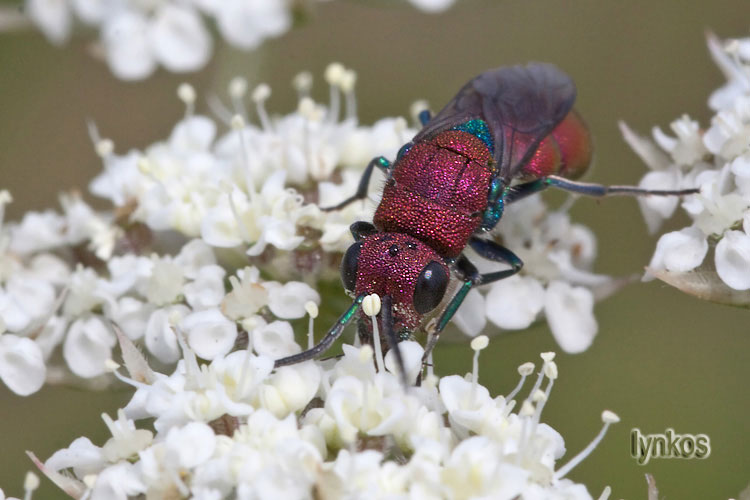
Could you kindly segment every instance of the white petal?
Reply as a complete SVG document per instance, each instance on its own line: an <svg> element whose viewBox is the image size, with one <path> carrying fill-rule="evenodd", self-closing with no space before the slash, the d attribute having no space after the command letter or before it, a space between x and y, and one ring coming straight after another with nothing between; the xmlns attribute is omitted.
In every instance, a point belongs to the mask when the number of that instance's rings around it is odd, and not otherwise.
<svg viewBox="0 0 750 500"><path fill-rule="evenodd" d="M294 334L291 325L285 321L276 321L255 330L251 333L253 349L260 355L276 359L300 352L300 348L294 341Z"/></svg>
<svg viewBox="0 0 750 500"><path fill-rule="evenodd" d="M169 140L169 146L174 151L182 153L188 153L209 152L211 146L216 136L216 123L209 117L199 115L186 118L177 123L172 131Z"/></svg>
<svg viewBox="0 0 750 500"><path fill-rule="evenodd" d="M681 272L689 271L699 266L702 262L708 250L708 243L704 234L697 227L689 227L681 230L664 234L660 237L654 254L649 265L652 269L663 269Z"/></svg>
<svg viewBox="0 0 750 500"><path fill-rule="evenodd" d="M148 351L164 363L173 363L179 359L181 353L174 330L172 328L173 323L170 321L170 317L175 318L177 323L190 312L187 307L179 305L164 309L159 309L153 312L150 317L145 330L145 341Z"/></svg>
<svg viewBox="0 0 750 500"><path fill-rule="evenodd" d="M187 316L180 322L180 326L185 332L189 344L198 356L204 359L212 360L218 356L227 354L233 348L237 334L237 328L235 323L229 320L217 309L210 309L203 311L195 312Z"/></svg>
<svg viewBox="0 0 750 500"><path fill-rule="evenodd" d="M403 341L398 344L403 360L407 374L406 378L409 383L415 383L417 376L421 373L422 367L422 358L424 354L424 349L418 342L410 341ZM386 354L385 359L385 365L389 372L396 374L398 370L395 359L395 354L393 354L393 350L389 350Z"/></svg>
<svg viewBox="0 0 750 500"><path fill-rule="evenodd" d="M537 279L533 277L516 275L494 284L487 295L486 306L486 315L493 324L505 329L525 329L535 321L537 316L544 306L545 295L544 289Z"/></svg>
<svg viewBox="0 0 750 500"><path fill-rule="evenodd" d="M432 13L441 12L450 8L453 4L455 0L409 0L414 6L423 11Z"/></svg>
<svg viewBox="0 0 750 500"><path fill-rule="evenodd" d="M72 468L75 473L79 478L85 475L99 472L103 468L104 460L101 448L95 445L86 437L79 437L72 442L69 447L57 451L45 462L45 466L54 471L60 471L64 469Z"/></svg>
<svg viewBox="0 0 750 500"><path fill-rule="evenodd" d="M734 159L731 163L731 170L736 176L744 178L750 178L750 152L746 152L746 153Z"/></svg>
<svg viewBox="0 0 750 500"><path fill-rule="evenodd" d="M473 337L479 334L486 326L486 317L484 313L485 303L485 299L477 289L471 289L463 302L452 319L453 322L466 336Z"/></svg>
<svg viewBox="0 0 750 500"><path fill-rule="evenodd" d="M658 171L666 168L669 164L669 159L666 153L657 147L652 140L635 132L625 122L621 121L618 124L624 139L633 150L650 169Z"/></svg>
<svg viewBox="0 0 750 500"><path fill-rule="evenodd" d="M715 257L716 269L719 276L727 285L736 290L745 290L750 289L750 236L740 231L727 231L717 245L715 251Z"/></svg>
<svg viewBox="0 0 750 500"><path fill-rule="evenodd" d="M126 461L122 461L104 469L101 473L96 476L96 481L93 488L91 497L93 499L124 500L139 496L139 493L145 493L146 489L146 485L142 482L140 472L136 470L136 465Z"/></svg>
<svg viewBox="0 0 750 500"><path fill-rule="evenodd" d="M302 282L288 282L282 286L272 287L269 292L269 307L272 313L276 316L283 319L295 319L304 317L306 313L305 305L309 300L320 306L321 301L319 293L308 285Z"/></svg>
<svg viewBox="0 0 750 500"><path fill-rule="evenodd" d="M168 432L165 439L165 445L167 452L171 458L175 458L180 467L187 468L192 468L202 464L208 460L213 454L216 444L216 436L210 426L201 422L191 422L181 428L171 428Z"/></svg>
<svg viewBox="0 0 750 500"><path fill-rule="evenodd" d="M10 249L14 252L24 255L34 252L59 246L65 243L63 234L66 221L61 215L50 210L43 212L27 212L23 217L20 223L11 227L11 236Z"/></svg>
<svg viewBox="0 0 750 500"><path fill-rule="evenodd" d="M0 335L0 378L8 387L11 391L22 396L27 396L39 390L43 385L46 374L46 368L41 349L33 340L9 334Z"/></svg>
<svg viewBox="0 0 750 500"><path fill-rule="evenodd" d="M568 284L560 281L553 281L548 286L545 298L545 314L552 333L561 348L567 353L578 353L586 350L591 345L599 327L593 314L593 296L590 290L582 287L572 287Z"/></svg>
<svg viewBox="0 0 750 500"><path fill-rule="evenodd" d="M205 65L211 54L212 40L202 21L201 17L191 8L166 3L158 12L149 33L156 57L168 70L176 72L194 71Z"/></svg>
<svg viewBox="0 0 750 500"><path fill-rule="evenodd" d="M175 263L181 267L185 276L190 279L194 279L203 267L216 264L216 258L211 248L206 242L201 239L194 239L183 246L179 253L175 258Z"/></svg>
<svg viewBox="0 0 750 500"><path fill-rule="evenodd" d="M648 228L651 234L655 233L659 228L664 219L671 217L679 203L679 197L675 196L640 196L637 199ZM639 183L639 187L646 189L669 190L678 188L680 180L679 173L676 169L649 172L643 177Z"/></svg>
<svg viewBox="0 0 750 500"><path fill-rule="evenodd" d="M115 324L132 340L140 339L144 334L145 328L153 307L152 306L132 297L123 297L116 302L113 306L107 306L105 309L108 315Z"/></svg>
<svg viewBox="0 0 750 500"><path fill-rule="evenodd" d="M63 286L67 284L71 273L69 266L60 258L52 254L38 254L33 257L29 265L30 274L36 278L45 280L54 285Z"/></svg>
<svg viewBox="0 0 750 500"><path fill-rule="evenodd" d="M78 376L85 378L91 378L106 372L105 361L112 358L112 349L116 342L116 338L99 317L90 317L86 319L79 319L72 324L67 334L63 348L63 355L71 371Z"/></svg>
<svg viewBox="0 0 750 500"><path fill-rule="evenodd" d="M217 15L217 21L218 27L224 37L231 45L246 49L256 48L266 37L280 35L288 29L291 23L291 17L288 11L286 2L282 0L223 0L222 5Z"/></svg>
<svg viewBox="0 0 750 500"><path fill-rule="evenodd" d="M303 409L317 393L322 376L321 370L318 364L310 362L278 368L271 379L271 383L282 397L285 404L284 413L294 412Z"/></svg>
<svg viewBox="0 0 750 500"><path fill-rule="evenodd" d="M58 45L64 43L68 38L70 34L72 21L69 7L68 0L28 0L26 4L26 11L31 19L42 31L47 38L53 43Z"/></svg>
<svg viewBox="0 0 750 500"><path fill-rule="evenodd" d="M83 22L91 24L100 24L106 12L106 4L101 0L73 0L73 6L77 15Z"/></svg>
<svg viewBox="0 0 750 500"><path fill-rule="evenodd" d="M133 12L127 11L114 16L102 26L102 38L105 48L107 61L112 71L116 77L126 80L136 80L145 78L153 72L156 67L156 62L153 55L150 41L148 35L148 28L147 21L143 15Z"/></svg>
<svg viewBox="0 0 750 500"><path fill-rule="evenodd" d="M11 294L3 291L0 286L0 320L2 323L2 330L6 329L12 332L18 332L25 329L31 323L32 318L15 300Z"/></svg>
<svg viewBox="0 0 750 500"><path fill-rule="evenodd" d="M184 276L181 268L172 260L168 258L157 258L153 260L153 267L150 275L141 292L147 299L149 303L159 306L175 302L182 291L182 287L184 282Z"/></svg>
<svg viewBox="0 0 750 500"><path fill-rule="evenodd" d="M191 307L197 310L219 306L225 295L224 281L225 271L221 266L215 265L210 265L202 268L195 280L187 284L183 288L183 292L186 300Z"/></svg>
<svg viewBox="0 0 750 500"><path fill-rule="evenodd" d="M38 335L36 336L35 341L41 349L45 360L49 359L55 349L63 340L67 327L67 321L65 318L58 316L52 316L44 325Z"/></svg>
<svg viewBox="0 0 750 500"><path fill-rule="evenodd" d="M208 210L202 220L200 230L201 238L207 243L212 246L222 248L228 248L235 247L243 243L237 219L234 214L229 203L226 195L223 195L215 206Z"/></svg>

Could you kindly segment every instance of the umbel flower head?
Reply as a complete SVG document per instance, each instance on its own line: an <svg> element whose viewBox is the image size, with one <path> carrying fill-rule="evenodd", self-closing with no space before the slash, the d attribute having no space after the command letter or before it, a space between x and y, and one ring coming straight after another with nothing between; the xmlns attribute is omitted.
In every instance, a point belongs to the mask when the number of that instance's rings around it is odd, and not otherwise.
<svg viewBox="0 0 750 500"><path fill-rule="evenodd" d="M182 330L191 349L201 358L210 361L246 345L276 351L277 358L288 355L275 340L294 337L290 320L305 317L307 304L320 305L319 284L338 279L338 260L352 242L349 226L357 220L371 220L381 183L373 182L369 198L335 211L320 210L349 197L357 188L362 169L375 155L390 157L417 132L402 118L384 118L369 126L360 124L356 115L355 72L334 63L324 73L331 90L327 106L310 98L311 75L302 73L293 80L300 99L295 112L274 117L264 108L271 89L263 84L249 92L245 80L235 79L229 85L230 105L210 100L216 118L195 114L196 90L184 84L177 91L187 110L167 139L121 154L91 123L90 132L104 169L90 183L91 192L112 202L113 211L97 213L76 194L61 195L62 211L29 212L17 223L4 223L1 216L11 194L0 192L0 379L14 392L28 396L46 383L74 382L99 389L113 380L104 367L117 342L113 324L145 352L167 366L181 358L175 328ZM510 206L496 234L528 263L520 275L481 291L472 291L454 319L457 327L472 338L480 333L488 320L505 329L522 329L544 316L562 349L571 353L587 349L597 331L592 304L618 284L616 280L591 272L597 245L593 232L569 219L567 205L550 212L537 195ZM244 117L258 115L258 124ZM254 113L245 107L250 100Z"/></svg>
<svg viewBox="0 0 750 500"><path fill-rule="evenodd" d="M98 31L97 45L113 74L122 80L139 80L148 77L159 67L178 73L195 71L205 66L210 59L213 49L212 26L227 44L243 50L255 49L267 39L281 36L293 26L294 9L303 10L322 0L293 1L285 0L164 0L157 2L138 0L25 0L24 9L31 22L54 44L64 44L71 36L74 26L78 24ZM453 4L453 0L408 0L411 4L425 12L437 12L445 10ZM11 14L0 12L0 17Z"/></svg>
<svg viewBox="0 0 750 500"><path fill-rule="evenodd" d="M624 124L620 124L625 139L651 170L641 181L640 186L647 188L670 189L698 185L700 193L685 197L680 206L692 221L690 226L660 236L645 278L656 277L686 292L704 299L729 304L747 306L750 302L750 140L750 39L721 41L712 34L708 34L708 46L711 56L727 78L727 83L709 96L708 105L715 113L707 129L702 129L697 122L685 115L670 124L674 137L656 127L652 130L653 140L636 135ZM651 232L657 231L662 222L677 210L679 199L642 198L639 202Z"/></svg>
<svg viewBox="0 0 750 500"><path fill-rule="evenodd" d="M216 499L225 498L410 498L591 499L586 487L564 478L570 470L591 452L617 417L609 411L602 414L604 426L591 445L560 468L555 464L566 453L563 437L540 418L558 374L553 352L542 354L542 365L527 396L519 398L526 378L534 373L534 363L525 363L517 369L522 378L510 395L493 397L478 381L478 352L487 346L487 336L476 337L471 345L475 351L473 372L463 377L456 375L439 378L431 374L418 383L424 351L415 341L401 343L409 386L403 384L390 351L385 357L384 366L376 370L371 346L344 346L343 357L321 361L310 361L273 370L273 360L260 347L235 351L202 365L179 333L182 357L171 375L152 370L124 334L119 336L130 377L121 374L115 362L108 364L119 378L134 388L134 395L115 419L102 415L112 437L99 447L83 436L42 463L31 454L41 471L73 498L97 500L135 497ZM284 349L294 351L300 348L290 340ZM137 424L149 418L153 425Z"/></svg>

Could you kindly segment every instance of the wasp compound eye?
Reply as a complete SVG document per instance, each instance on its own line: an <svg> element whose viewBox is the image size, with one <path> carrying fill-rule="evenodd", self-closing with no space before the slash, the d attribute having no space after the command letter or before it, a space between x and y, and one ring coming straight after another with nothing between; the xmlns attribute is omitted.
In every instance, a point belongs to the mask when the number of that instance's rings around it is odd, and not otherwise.
<svg viewBox="0 0 750 500"><path fill-rule="evenodd" d="M415 310L420 314L424 314L435 308L441 301L445 293L448 283L449 277L444 267L437 262L433 261L424 267L419 276L415 288L413 301Z"/></svg>
<svg viewBox="0 0 750 500"><path fill-rule="evenodd" d="M358 241L351 245L347 250L342 260L341 267L341 276L342 282L346 290L350 292L354 292L356 284L359 258L363 241Z"/></svg>

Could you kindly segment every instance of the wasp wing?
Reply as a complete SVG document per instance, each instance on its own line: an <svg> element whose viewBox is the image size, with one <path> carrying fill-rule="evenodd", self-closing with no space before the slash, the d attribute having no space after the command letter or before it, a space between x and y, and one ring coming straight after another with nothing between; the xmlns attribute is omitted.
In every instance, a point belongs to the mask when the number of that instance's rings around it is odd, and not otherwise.
<svg viewBox="0 0 750 500"><path fill-rule="evenodd" d="M576 96L576 88L571 78L552 64L532 63L525 66L504 67L484 72L467 83L449 103L434 117L430 120L413 140L417 141L427 139L442 131L449 129L473 119L483 119L488 126L494 142L494 158L498 166L500 175L508 184L523 165L532 157L540 143L571 110Z"/></svg>

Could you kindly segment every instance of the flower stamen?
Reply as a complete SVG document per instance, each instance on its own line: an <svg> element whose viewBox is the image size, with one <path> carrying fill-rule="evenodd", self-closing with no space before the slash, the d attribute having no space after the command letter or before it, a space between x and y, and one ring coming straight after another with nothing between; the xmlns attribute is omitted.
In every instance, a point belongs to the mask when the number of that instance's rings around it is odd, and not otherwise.
<svg viewBox="0 0 750 500"><path fill-rule="evenodd" d="M371 294L364 298L362 305L362 309L365 314L370 317L372 324L372 329L373 337L372 341L375 354L376 367L379 372L383 372L385 368L384 360L382 350L382 346L380 340L377 316L381 308L381 298L376 294Z"/></svg>
<svg viewBox="0 0 750 500"><path fill-rule="evenodd" d="M602 414L603 427L598 434L587 447L574 457L567 463L556 471L554 476L557 481L562 478L589 455L590 455L603 438L611 424L619 422L620 418L613 412L606 410Z"/></svg>

